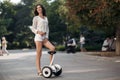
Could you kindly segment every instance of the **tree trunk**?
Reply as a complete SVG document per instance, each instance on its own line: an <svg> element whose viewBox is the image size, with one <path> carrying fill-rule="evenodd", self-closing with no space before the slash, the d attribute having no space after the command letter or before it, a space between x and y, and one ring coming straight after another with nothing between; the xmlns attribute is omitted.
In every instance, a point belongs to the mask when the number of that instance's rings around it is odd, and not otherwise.
<svg viewBox="0 0 120 80"><path fill-rule="evenodd" d="M117 27L116 39L116 55L120 55L120 27L118 26Z"/></svg>

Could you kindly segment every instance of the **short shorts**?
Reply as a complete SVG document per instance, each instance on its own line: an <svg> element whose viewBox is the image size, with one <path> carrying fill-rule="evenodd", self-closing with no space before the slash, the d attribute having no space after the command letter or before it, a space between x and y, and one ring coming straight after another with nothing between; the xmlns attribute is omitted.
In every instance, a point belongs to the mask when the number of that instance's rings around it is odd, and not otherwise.
<svg viewBox="0 0 120 80"><path fill-rule="evenodd" d="M84 44L80 44L80 48L84 48Z"/></svg>
<svg viewBox="0 0 120 80"><path fill-rule="evenodd" d="M42 40L46 39L46 35L42 36L38 34L36 34L34 40L35 41L44 41Z"/></svg>

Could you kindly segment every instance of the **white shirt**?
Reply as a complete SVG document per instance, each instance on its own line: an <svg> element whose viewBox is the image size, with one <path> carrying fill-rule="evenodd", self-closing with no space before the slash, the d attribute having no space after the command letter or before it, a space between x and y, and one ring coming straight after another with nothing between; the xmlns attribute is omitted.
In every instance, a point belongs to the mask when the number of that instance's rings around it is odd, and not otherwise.
<svg viewBox="0 0 120 80"><path fill-rule="evenodd" d="M109 45L109 42L106 40L103 42L102 51L107 51L108 47L103 47Z"/></svg>
<svg viewBox="0 0 120 80"><path fill-rule="evenodd" d="M67 44L68 46L72 45L70 46L76 46L76 42L74 38L70 39L74 42L71 44Z"/></svg>
<svg viewBox="0 0 120 80"><path fill-rule="evenodd" d="M85 44L85 38L84 37L80 37L80 42L81 44Z"/></svg>
<svg viewBox="0 0 120 80"><path fill-rule="evenodd" d="M49 34L48 20L47 17L44 17L44 19L39 16L35 16L33 19L33 22L32 27L30 27L33 33L37 34L37 30L38 31L46 32L46 38L48 38Z"/></svg>

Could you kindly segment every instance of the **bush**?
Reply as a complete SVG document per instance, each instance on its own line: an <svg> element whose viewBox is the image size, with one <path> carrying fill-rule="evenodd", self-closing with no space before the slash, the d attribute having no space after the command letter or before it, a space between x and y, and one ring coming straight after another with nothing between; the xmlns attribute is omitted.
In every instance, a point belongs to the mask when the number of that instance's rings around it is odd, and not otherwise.
<svg viewBox="0 0 120 80"><path fill-rule="evenodd" d="M87 45L84 47L88 50L86 51L100 51L102 46L101 44L97 44L93 45Z"/></svg>
<svg viewBox="0 0 120 80"><path fill-rule="evenodd" d="M65 46L63 45L58 45L57 47L56 45L56 50L59 51L65 51Z"/></svg>

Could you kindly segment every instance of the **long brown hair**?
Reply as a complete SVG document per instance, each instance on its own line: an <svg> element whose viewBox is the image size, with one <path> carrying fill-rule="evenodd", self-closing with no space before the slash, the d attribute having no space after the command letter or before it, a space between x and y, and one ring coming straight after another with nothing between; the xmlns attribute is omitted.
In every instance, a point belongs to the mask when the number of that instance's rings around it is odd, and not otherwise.
<svg viewBox="0 0 120 80"><path fill-rule="evenodd" d="M36 17L38 15L37 8L37 6L41 6L42 10L43 17L44 16L46 16L46 11L44 7L42 6L44 5L39 4L38 3L35 7L34 13Z"/></svg>

